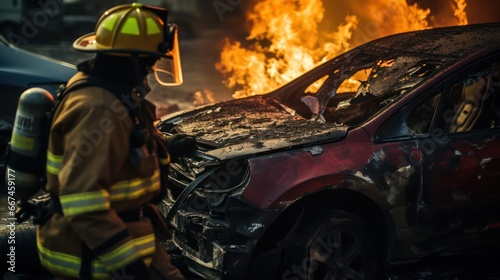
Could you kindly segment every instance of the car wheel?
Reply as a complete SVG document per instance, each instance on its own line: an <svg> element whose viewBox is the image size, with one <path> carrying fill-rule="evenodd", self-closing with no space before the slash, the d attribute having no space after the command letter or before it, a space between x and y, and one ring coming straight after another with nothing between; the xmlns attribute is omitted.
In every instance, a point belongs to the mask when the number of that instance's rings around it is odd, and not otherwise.
<svg viewBox="0 0 500 280"><path fill-rule="evenodd" d="M338 210L322 210L314 215L307 215L293 232L284 241L288 243L282 273L282 279L302 279L315 280L320 279L351 280L358 280L375 279L377 260L375 246L368 233L370 232L360 218L350 213Z"/></svg>

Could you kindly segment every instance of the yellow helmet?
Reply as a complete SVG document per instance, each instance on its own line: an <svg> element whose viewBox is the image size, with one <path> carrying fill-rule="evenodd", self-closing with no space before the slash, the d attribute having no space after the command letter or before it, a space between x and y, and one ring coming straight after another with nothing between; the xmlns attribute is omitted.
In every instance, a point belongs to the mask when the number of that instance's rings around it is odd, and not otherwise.
<svg viewBox="0 0 500 280"><path fill-rule="evenodd" d="M167 10L162 8L144 5L137 3L120 5L107 10L101 17L97 23L95 32L90 33L83 36L74 41L73 49L84 52L92 52L107 53L115 55L132 55L149 56L163 58L156 64L161 64L165 69L154 67L156 77L164 77L157 82L164 85L178 85L182 83L182 74L177 32L177 26L174 24L167 24ZM156 74L157 70L161 74Z"/></svg>

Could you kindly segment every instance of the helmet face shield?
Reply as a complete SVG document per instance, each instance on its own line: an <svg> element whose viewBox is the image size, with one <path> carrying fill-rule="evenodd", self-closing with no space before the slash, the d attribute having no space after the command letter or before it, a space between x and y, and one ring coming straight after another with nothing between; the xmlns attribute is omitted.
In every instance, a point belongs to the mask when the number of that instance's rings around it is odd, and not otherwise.
<svg viewBox="0 0 500 280"><path fill-rule="evenodd" d="M182 65L181 65L179 45L178 40L177 29L175 26L172 29L172 35L171 48L166 52L165 56L156 61L152 68L156 82L163 86L177 86L182 84L183 82Z"/></svg>

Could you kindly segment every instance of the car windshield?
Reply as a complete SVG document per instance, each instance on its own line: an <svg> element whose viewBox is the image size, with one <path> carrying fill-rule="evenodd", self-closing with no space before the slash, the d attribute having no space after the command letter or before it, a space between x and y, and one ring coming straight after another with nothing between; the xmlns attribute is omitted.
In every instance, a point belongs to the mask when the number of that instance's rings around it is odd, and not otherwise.
<svg viewBox="0 0 500 280"><path fill-rule="evenodd" d="M439 59L402 53L395 55L390 54L396 52L388 52L384 54L376 54L365 51L360 51L355 53L349 53L322 66L316 71L312 71L302 79L295 80L298 85L291 93L285 86L284 91L273 96L278 101L290 110L304 117L315 121L341 124L349 126L355 126L361 124L398 99L414 87L435 73L443 64Z"/></svg>

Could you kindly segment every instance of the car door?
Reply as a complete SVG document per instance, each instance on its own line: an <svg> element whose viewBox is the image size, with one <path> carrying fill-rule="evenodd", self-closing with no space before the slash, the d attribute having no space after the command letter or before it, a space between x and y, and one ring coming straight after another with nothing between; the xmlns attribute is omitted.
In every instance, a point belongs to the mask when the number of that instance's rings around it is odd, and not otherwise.
<svg viewBox="0 0 500 280"><path fill-rule="evenodd" d="M444 81L427 92L421 94L390 119L377 133L377 140L387 142L405 152L402 157L406 163L399 163L418 171L419 178L412 178L412 184L407 184L405 218L408 227L419 233L419 238L427 241L419 243L415 249L424 254L458 245L454 248L460 248L464 245L460 238L470 233L482 232L494 226L500 217L500 131L500 60L490 60L486 63L472 65L452 78ZM472 248L478 244L470 242ZM484 242L485 247L491 245ZM397 173L394 177L401 177Z"/></svg>
<svg viewBox="0 0 500 280"><path fill-rule="evenodd" d="M429 207L427 222L447 230L458 230L469 231L480 230L497 221L499 217L500 189L499 182L500 176L500 60L494 59L486 63L481 63L472 66L466 71L449 80L443 87L444 91L430 135L435 135L429 139L423 139L420 143L426 157L424 162L423 177L424 187L423 200ZM434 136L440 135L439 139Z"/></svg>

